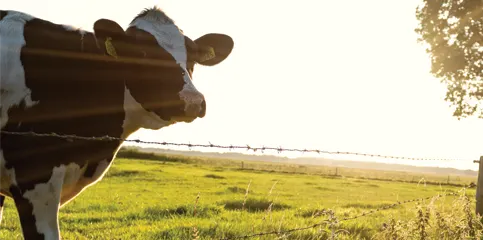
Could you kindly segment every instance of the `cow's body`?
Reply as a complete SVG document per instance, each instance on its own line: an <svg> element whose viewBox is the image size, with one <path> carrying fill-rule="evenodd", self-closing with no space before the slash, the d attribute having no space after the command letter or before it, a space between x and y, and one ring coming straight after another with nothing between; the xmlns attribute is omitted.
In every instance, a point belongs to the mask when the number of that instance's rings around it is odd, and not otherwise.
<svg viewBox="0 0 483 240"><path fill-rule="evenodd" d="M58 208L72 199L88 186L100 180L111 164L122 141L73 140L55 137L43 137L12 135L7 132L55 133L62 135L72 134L80 136L96 137L109 136L124 139L140 128L158 129L180 121L189 122L204 116L205 106L203 95L196 90L191 81L194 64L215 65L228 56L233 46L230 38L225 35L207 35L193 42L182 34L173 21L158 9L149 9L136 17L125 32L113 21L102 19L95 23L93 33L74 29L42 20L16 11L0 11L0 19L1 133L0 152L0 218L4 196L12 197L18 210L25 239L60 239L57 218ZM207 51L211 58L205 58L208 46L216 51ZM111 45L116 51L110 50Z"/></svg>

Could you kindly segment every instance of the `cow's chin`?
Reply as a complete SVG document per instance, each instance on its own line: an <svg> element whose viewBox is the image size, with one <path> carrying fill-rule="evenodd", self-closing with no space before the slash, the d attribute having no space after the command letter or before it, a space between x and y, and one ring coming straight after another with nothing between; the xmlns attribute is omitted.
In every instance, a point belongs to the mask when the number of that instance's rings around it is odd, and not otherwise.
<svg viewBox="0 0 483 240"><path fill-rule="evenodd" d="M170 120L165 120L156 114L155 115L152 111L151 114L147 114L144 118L142 122L143 128L154 130L158 130L164 127L172 125L178 123L190 123L197 119L195 118L197 117L177 116L172 116L168 119Z"/></svg>
<svg viewBox="0 0 483 240"><path fill-rule="evenodd" d="M174 124L178 121L172 120L164 120L157 115L151 112L150 114L146 114L141 122L141 124L142 128L154 130L158 130L164 127L166 127Z"/></svg>
<svg viewBox="0 0 483 240"><path fill-rule="evenodd" d="M123 131L123 136L127 137L127 136L141 128L153 130L157 130L170 125L176 123L176 121L170 120L165 120L152 111L149 111L142 107L140 103L136 101L129 91L126 87L125 92L124 105L125 117L123 125L124 133Z"/></svg>
<svg viewBox="0 0 483 240"><path fill-rule="evenodd" d="M171 110L171 114L170 111L166 111L169 113L166 113L163 109L159 109L152 112L156 114L157 118L167 122L176 123L180 122L189 123L193 122L198 117L192 116L188 116L184 115L182 111L178 111L177 113L173 114Z"/></svg>
<svg viewBox="0 0 483 240"><path fill-rule="evenodd" d="M182 116L178 116L176 117L172 117L171 119L176 122L179 122L190 123L197 119L196 117L190 117Z"/></svg>

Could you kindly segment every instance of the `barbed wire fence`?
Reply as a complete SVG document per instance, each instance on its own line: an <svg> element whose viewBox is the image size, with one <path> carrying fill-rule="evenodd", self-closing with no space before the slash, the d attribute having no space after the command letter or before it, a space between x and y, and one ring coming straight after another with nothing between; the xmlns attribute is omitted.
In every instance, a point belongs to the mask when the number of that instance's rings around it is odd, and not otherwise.
<svg viewBox="0 0 483 240"><path fill-rule="evenodd" d="M344 151L332 151L317 149L273 147L269 146L254 147L249 145L222 145L209 143L207 144L200 144L169 142L164 141L160 142L156 141L146 141L139 139L130 139L108 136L81 136L69 134L46 133L28 132L23 132L3 131L2 129L1 133L11 135L31 137L50 137L63 139L67 141L79 140L96 141L117 141L164 146L187 147L190 149L198 147L201 148L211 148L235 150L244 150L256 152L275 151L278 153L287 152L312 153L335 155L350 155L391 159L419 161L465 161L480 162L481 160L458 159L436 158L408 157L356 152ZM451 192L428 197L418 198L402 201L398 201L392 204L368 211L362 213L354 216L337 219L338 223L353 220L371 215L375 213L391 209L404 204L427 200L439 197L448 196L458 196L458 192ZM271 235L282 235L305 230L314 229L330 223L330 220L322 220L321 222L307 226L291 229L265 232L261 232L240 236L222 238L219 240L243 239L247 239ZM324 211L319 213L319 215L329 215L334 217L333 211ZM470 185L463 188L471 187Z"/></svg>
<svg viewBox="0 0 483 240"><path fill-rule="evenodd" d="M278 153L287 152L310 153L337 155L351 155L367 157L372 157L403 160L422 161L473 161L475 160L463 159L433 158L431 158L396 156L377 154L346 151L333 151L317 149L297 148L289 148L268 146L254 147L247 144L245 145L222 145L209 143L205 144L180 143L172 142L146 141L139 139L130 139L108 136L81 136L69 134L46 133L26 132L22 132L4 131L0 131L5 134L21 136L42 137L52 137L64 139L68 141L75 140L104 141L118 141L164 146L169 146L195 148L211 148L235 150L244 150L256 152L275 151Z"/></svg>

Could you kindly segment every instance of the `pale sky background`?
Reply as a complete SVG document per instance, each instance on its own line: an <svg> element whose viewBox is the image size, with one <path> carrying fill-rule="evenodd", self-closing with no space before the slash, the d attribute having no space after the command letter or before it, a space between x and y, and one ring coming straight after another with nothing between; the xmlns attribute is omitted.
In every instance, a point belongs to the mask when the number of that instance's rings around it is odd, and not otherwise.
<svg viewBox="0 0 483 240"><path fill-rule="evenodd" d="M464 161L446 162L382 161L477 170L477 165L470 161L483 155L482 142L477 137L483 135L482 120L474 119L456 120L444 99L446 87L430 75L430 61L422 46L417 43L415 9L420 0L389 1L385 0L349 1L307 0L292 1L258 0L231 1L221 0L169 0L103 1L93 0L79 1L49 0L35 1L18 0L1 2L4 9L24 11L53 22L73 25L92 32L92 24L99 18L110 18L125 28L135 15L145 8L157 5L165 10L193 40L209 32L225 33L233 37L236 46L227 61L213 67L195 67L194 84L205 95L207 102L207 116L189 124L182 123L157 131L140 130L130 138L154 141L276 146L362 152L413 157L444 158L458 158ZM343 159L356 159L344 155Z"/></svg>

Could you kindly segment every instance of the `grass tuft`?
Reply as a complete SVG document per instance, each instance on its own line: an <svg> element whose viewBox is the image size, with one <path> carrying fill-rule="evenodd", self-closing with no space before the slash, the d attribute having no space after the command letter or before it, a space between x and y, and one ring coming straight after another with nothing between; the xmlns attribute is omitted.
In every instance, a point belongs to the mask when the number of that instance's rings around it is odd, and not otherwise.
<svg viewBox="0 0 483 240"><path fill-rule="evenodd" d="M247 189L236 186L232 186L234 187L229 187L226 189L230 192L235 193L244 193L247 191L245 190Z"/></svg>
<svg viewBox="0 0 483 240"><path fill-rule="evenodd" d="M228 200L221 203L224 205L224 209L229 210L245 210L249 212L262 212L271 207L271 211L277 211L290 209L291 207L290 205L279 203L272 203L271 201L264 199L259 199L249 198L245 201L239 200Z"/></svg>
<svg viewBox="0 0 483 240"><path fill-rule="evenodd" d="M126 170L122 171L113 171L107 176L112 177L132 177L136 175L142 175L143 173L143 172L136 170Z"/></svg>
<svg viewBox="0 0 483 240"><path fill-rule="evenodd" d="M149 207L145 209L141 212L129 214L126 218L132 220L144 220L155 221L177 217L185 217L208 218L213 217L221 213L221 208L214 206L203 206L197 205L196 207L187 205L176 206L178 207L165 208L158 206Z"/></svg>

